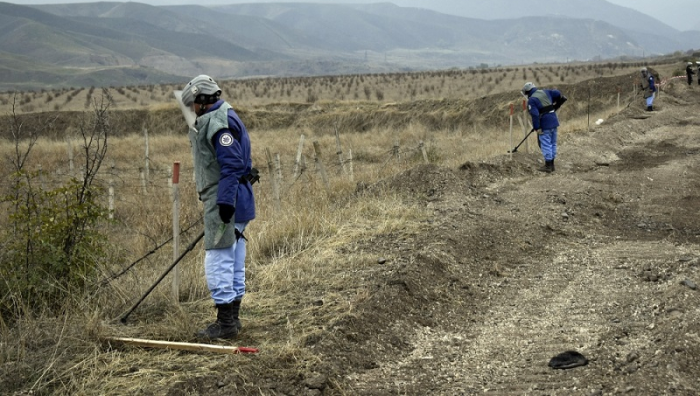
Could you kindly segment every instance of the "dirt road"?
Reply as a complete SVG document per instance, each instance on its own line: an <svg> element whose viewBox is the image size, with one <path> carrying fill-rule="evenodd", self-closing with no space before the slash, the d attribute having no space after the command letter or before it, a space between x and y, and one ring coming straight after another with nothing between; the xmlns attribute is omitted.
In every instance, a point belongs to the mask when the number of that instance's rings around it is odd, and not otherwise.
<svg viewBox="0 0 700 396"><path fill-rule="evenodd" d="M320 342L321 372L341 375L339 388L346 394L381 395L458 395L485 394L578 395L627 394L639 395L700 395L700 279L700 196L700 90L678 84L670 87L651 114L632 106L589 132L562 136L556 172L549 175L537 173L539 154L518 154L479 164L464 164L458 171L428 166L412 170L388 182L388 187L411 193L435 213L423 232L411 240L396 240L391 234L365 245L379 256L395 251L398 255L369 276L377 287L362 312L363 320L337 324L335 337ZM551 357L568 350L578 351L590 360L587 366L558 371L547 366Z"/></svg>

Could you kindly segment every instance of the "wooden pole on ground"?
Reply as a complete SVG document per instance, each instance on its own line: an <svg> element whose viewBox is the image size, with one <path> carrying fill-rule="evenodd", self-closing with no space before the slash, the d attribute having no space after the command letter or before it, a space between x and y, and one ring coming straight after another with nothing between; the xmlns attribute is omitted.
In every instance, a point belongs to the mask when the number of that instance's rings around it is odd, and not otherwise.
<svg viewBox="0 0 700 396"><path fill-rule="evenodd" d="M206 344L201 344L180 342L162 341L132 338L118 337L107 337L104 341L120 343L147 348L157 348L183 350L195 352L213 352L229 354L250 353L256 353L260 351L256 348Z"/></svg>

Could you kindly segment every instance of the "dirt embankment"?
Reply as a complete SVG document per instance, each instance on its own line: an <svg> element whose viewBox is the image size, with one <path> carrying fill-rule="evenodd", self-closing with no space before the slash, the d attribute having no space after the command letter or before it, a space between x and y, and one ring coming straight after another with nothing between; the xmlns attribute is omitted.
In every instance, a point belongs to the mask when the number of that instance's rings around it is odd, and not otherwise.
<svg viewBox="0 0 700 396"><path fill-rule="evenodd" d="M638 103L590 132L563 136L554 175L537 174L539 155L518 154L479 164L467 163L457 170L427 167L412 170L389 181L391 188L409 193L434 212L434 218L413 241L396 241L389 235L363 247L380 253L397 252L395 261L377 268L372 278L377 290L362 311L362 320L338 327L340 335L321 342L324 359L318 370L330 370L343 378L344 389L361 394L488 394L583 395L622 394L653 395L664 394L697 395L700 391L700 367L696 360L700 353L700 229L695 220L700 206L700 142L697 138L700 124L700 88L674 84L656 103L657 112L646 113ZM553 370L547 365L551 357L568 350L577 350L589 359L589 365L568 370Z"/></svg>
<svg viewBox="0 0 700 396"><path fill-rule="evenodd" d="M700 318L700 228L695 221L700 205L700 143L696 136L700 122L700 89L673 84L657 103L658 112L648 113L637 103L590 132L562 136L556 173L547 176L536 171L540 161L538 154L505 155L485 163L467 163L455 170L423 165L385 182L387 187L409 195L434 213L420 234L410 238L388 235L369 241L358 241L358 248L393 258L359 277L372 292L354 316L332 324L326 334L308 340L319 359L294 380L262 374L265 394L462 395L480 394L585 395L622 394L651 395L667 394L692 395L699 394ZM588 365L567 370L548 368L550 357L574 349L588 358Z"/></svg>

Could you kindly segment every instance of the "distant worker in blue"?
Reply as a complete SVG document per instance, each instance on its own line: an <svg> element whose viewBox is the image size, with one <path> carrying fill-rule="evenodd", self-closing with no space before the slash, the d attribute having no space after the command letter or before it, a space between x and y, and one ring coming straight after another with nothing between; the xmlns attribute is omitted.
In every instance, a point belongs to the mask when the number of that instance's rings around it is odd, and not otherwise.
<svg viewBox="0 0 700 396"><path fill-rule="evenodd" d="M257 179L257 172L252 166L250 139L246 127L229 103L220 98L221 90L214 80L206 75L199 75L190 81L182 91L176 91L174 95L180 99L181 107L189 126L189 135L193 156L196 188L204 209L204 241L205 255L204 262L206 282L217 311L216 321L196 334L199 339L228 339L236 337L242 329L239 314L242 299L246 291L245 276L246 240L243 234L249 222L255 218L255 203L252 185Z"/></svg>
<svg viewBox="0 0 700 396"><path fill-rule="evenodd" d="M527 82L522 89L522 94L528 98L527 101L528 109L532 119L532 125L533 131L537 131L538 137L538 142L546 164L538 170L548 173L555 172L555 167L554 162L557 155L557 129L560 124L556 112L567 99L559 90L553 89L539 89L531 82Z"/></svg>
<svg viewBox="0 0 700 396"><path fill-rule="evenodd" d="M688 62L686 67L687 81L688 85L691 86L693 82L693 75L695 74L693 70L693 66L694 66L692 62Z"/></svg>
<svg viewBox="0 0 700 396"><path fill-rule="evenodd" d="M654 77L652 72L651 74L645 66L641 70L643 80L641 85L644 97L646 101L647 111L653 111L653 103L657 89Z"/></svg>

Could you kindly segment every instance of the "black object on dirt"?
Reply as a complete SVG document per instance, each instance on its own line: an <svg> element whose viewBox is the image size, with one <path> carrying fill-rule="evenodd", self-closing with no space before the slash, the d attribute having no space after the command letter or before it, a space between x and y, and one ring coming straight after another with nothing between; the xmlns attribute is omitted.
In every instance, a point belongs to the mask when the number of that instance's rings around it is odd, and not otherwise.
<svg viewBox="0 0 700 396"><path fill-rule="evenodd" d="M550 361L548 365L554 369L568 369L588 365L588 359L580 353L576 351L567 351L554 356Z"/></svg>

